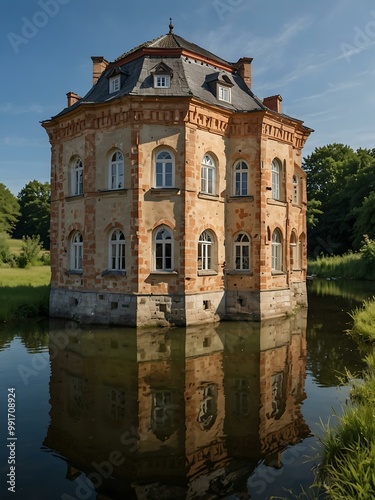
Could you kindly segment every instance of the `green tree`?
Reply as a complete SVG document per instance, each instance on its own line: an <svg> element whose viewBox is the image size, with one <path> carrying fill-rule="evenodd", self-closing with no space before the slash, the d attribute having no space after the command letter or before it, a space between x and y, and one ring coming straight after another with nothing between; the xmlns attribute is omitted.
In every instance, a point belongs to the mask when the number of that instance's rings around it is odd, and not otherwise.
<svg viewBox="0 0 375 500"><path fill-rule="evenodd" d="M21 216L14 233L14 237L19 238L36 236L40 236L40 241L45 249L49 249L50 244L49 235L50 211L50 185L48 182L42 183L36 180L28 182L18 195Z"/></svg>
<svg viewBox="0 0 375 500"><path fill-rule="evenodd" d="M20 210L19 203L17 199L4 184L0 183L0 232L5 232L11 235L15 227L18 219L20 215Z"/></svg>
<svg viewBox="0 0 375 500"><path fill-rule="evenodd" d="M372 191L369 196L364 198L362 205L355 211L356 219L354 224L353 231L354 245L356 249L360 248L364 240L364 236L367 235L370 239L375 240L375 191Z"/></svg>
<svg viewBox="0 0 375 500"><path fill-rule="evenodd" d="M303 166L307 174L308 215L309 227L308 254L311 258L321 253L328 254L341 254L352 249L358 249L358 242L354 235L354 227L358 214L358 208L362 206L364 198L370 194L375 186L375 150L359 149L355 151L350 147L340 144L332 144L317 149L308 157L304 159ZM364 234L371 232L366 230ZM361 241L363 234L358 240ZM316 212L318 208L321 213Z"/></svg>

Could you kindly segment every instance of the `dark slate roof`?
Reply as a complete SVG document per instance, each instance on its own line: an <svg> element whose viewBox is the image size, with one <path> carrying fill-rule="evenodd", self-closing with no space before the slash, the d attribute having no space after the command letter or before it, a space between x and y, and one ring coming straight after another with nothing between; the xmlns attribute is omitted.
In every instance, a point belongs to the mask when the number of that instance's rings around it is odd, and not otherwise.
<svg viewBox="0 0 375 500"><path fill-rule="evenodd" d="M190 52L193 52L206 58L221 64L230 65L230 63L201 47L193 43L188 41L181 37L173 33L168 33L157 38L151 41L146 42L123 54L115 60L115 62L119 61L135 53L139 50L145 48L160 48L164 49L179 48L184 49Z"/></svg>
<svg viewBox="0 0 375 500"><path fill-rule="evenodd" d="M250 111L267 109L262 103L251 91L240 76L236 73L233 65L175 34L169 33L149 42L143 44L124 54L110 64L87 94L73 105L61 111L56 117L60 116L76 108L84 103L103 103L129 95L135 95L151 97L194 97L204 102L234 111ZM172 75L170 88L154 88L152 72L161 61L170 68ZM232 82L231 93L231 103L219 101L215 94L214 80ZM115 67L119 68L121 76L121 85L119 91L109 94L108 76L112 75ZM168 53L169 48L182 48L201 57L198 58L190 57ZM156 55L144 54L141 50L138 58L135 53L144 47L159 48L161 52ZM214 64L220 64L220 70ZM223 69L223 65L229 69ZM136 57L127 57L133 55Z"/></svg>

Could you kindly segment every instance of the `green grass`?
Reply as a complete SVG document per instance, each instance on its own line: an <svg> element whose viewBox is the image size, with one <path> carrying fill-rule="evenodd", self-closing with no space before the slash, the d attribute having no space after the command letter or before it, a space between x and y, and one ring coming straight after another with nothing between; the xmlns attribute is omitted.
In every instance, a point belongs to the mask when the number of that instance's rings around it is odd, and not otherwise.
<svg viewBox="0 0 375 500"><path fill-rule="evenodd" d="M31 317L43 316L48 314L50 271L50 266L40 266L23 269L15 268L0 268L0 321L9 321Z"/></svg>
<svg viewBox="0 0 375 500"><path fill-rule="evenodd" d="M352 499L365 500L375 497L375 349L372 347L371 351L365 358L367 369L360 381L351 376L351 399L349 404L344 407L342 415L338 419L337 425L327 424L324 429L324 435L321 439L322 449L322 458L319 470L318 485L326 485L328 498L336 500ZM357 309L351 313L354 323L352 330L348 333L359 341L365 340L371 342L371 346L375 345L375 299L364 302L362 307Z"/></svg>
<svg viewBox="0 0 375 500"><path fill-rule="evenodd" d="M334 277L338 278L355 279L374 279L375 277L373 272L369 273L364 270L362 255L359 253L349 253L342 256L337 256L319 257L313 261L308 261L308 273L316 275L323 278L330 278Z"/></svg>
<svg viewBox="0 0 375 500"><path fill-rule="evenodd" d="M37 266L23 269L17 268L0 268L0 287L4 287L31 286L35 287L44 285L48 285L50 282L50 266Z"/></svg>
<svg viewBox="0 0 375 500"><path fill-rule="evenodd" d="M353 499L366 500L375 497L375 391L375 372L373 363L369 368L362 381L354 381L351 396L351 403L345 407L342 416L338 417L338 424L332 427L329 423L325 428L325 436L321 439L323 450L323 459L320 467L319 478L320 484L325 484L327 488L328 498L337 499ZM375 358L372 354L372 363Z"/></svg>
<svg viewBox="0 0 375 500"><path fill-rule="evenodd" d="M349 334L358 341L363 341L368 342L375 343L375 298L364 301L361 307L357 308L349 314L353 320L353 326Z"/></svg>
<svg viewBox="0 0 375 500"><path fill-rule="evenodd" d="M10 253L17 255L19 255L22 249L23 242L22 239L11 239L11 237L8 241L9 245L9 249Z"/></svg>

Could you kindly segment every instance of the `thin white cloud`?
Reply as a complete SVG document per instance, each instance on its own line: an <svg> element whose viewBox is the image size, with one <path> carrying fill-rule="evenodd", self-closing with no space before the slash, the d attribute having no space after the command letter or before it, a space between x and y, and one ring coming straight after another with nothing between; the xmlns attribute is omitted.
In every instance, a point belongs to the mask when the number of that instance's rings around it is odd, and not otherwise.
<svg viewBox="0 0 375 500"><path fill-rule="evenodd" d="M307 29L312 24L314 20L312 16L306 16L297 18L282 26L280 31L269 37L258 36L253 32L246 30L239 32L236 26L236 22L227 22L221 26L210 31L202 36L205 41L200 43L213 53L217 53L218 46L221 50L220 55L229 60L234 60L245 54L255 58L262 58L262 62L268 67L271 59L276 61L280 59L280 55L285 50L289 43L295 39L299 34ZM232 35L236 32L236 36Z"/></svg>
<svg viewBox="0 0 375 500"><path fill-rule="evenodd" d="M340 45L341 53L338 59L345 59L349 64L351 61L352 57L356 56L360 54L364 51L375 45L375 40L371 41L369 38L368 40L365 44L361 45L355 44L353 46L354 41L350 43L344 42L343 41Z"/></svg>
<svg viewBox="0 0 375 500"><path fill-rule="evenodd" d="M312 94L312 95L295 99L295 102L310 100L314 99L321 98L329 94L334 93L345 90L351 89L358 86L362 85L364 83L361 81L353 81L351 82L345 82L337 84L336 84L329 83L327 88L321 92L316 94Z"/></svg>
<svg viewBox="0 0 375 500"><path fill-rule="evenodd" d="M36 139L24 137L10 136L4 136L0 138L0 147L23 148L27 147L28 148L47 148L49 147L48 143L40 139Z"/></svg>
<svg viewBox="0 0 375 500"><path fill-rule="evenodd" d="M30 113L34 113L41 114L45 112L45 108L44 108L40 105L36 104L20 105L16 105L12 103L7 102L7 103L0 104L0 113L19 114Z"/></svg>

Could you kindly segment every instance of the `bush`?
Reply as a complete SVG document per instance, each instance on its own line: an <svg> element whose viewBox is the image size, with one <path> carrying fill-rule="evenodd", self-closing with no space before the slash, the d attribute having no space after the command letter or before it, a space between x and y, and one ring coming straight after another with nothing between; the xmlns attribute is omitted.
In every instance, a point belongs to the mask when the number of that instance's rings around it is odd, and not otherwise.
<svg viewBox="0 0 375 500"><path fill-rule="evenodd" d="M15 259L13 255L12 255L10 251L9 240L9 236L5 233L0 233L0 265L3 264L9 264L11 268L12 267L13 267L15 263Z"/></svg>
<svg viewBox="0 0 375 500"><path fill-rule="evenodd" d="M17 261L18 267L23 268L28 266L35 265L38 263L39 256L42 249L42 246L40 242L40 235L36 236L28 237L23 237L22 240L23 242L22 249L19 256L17 257Z"/></svg>

